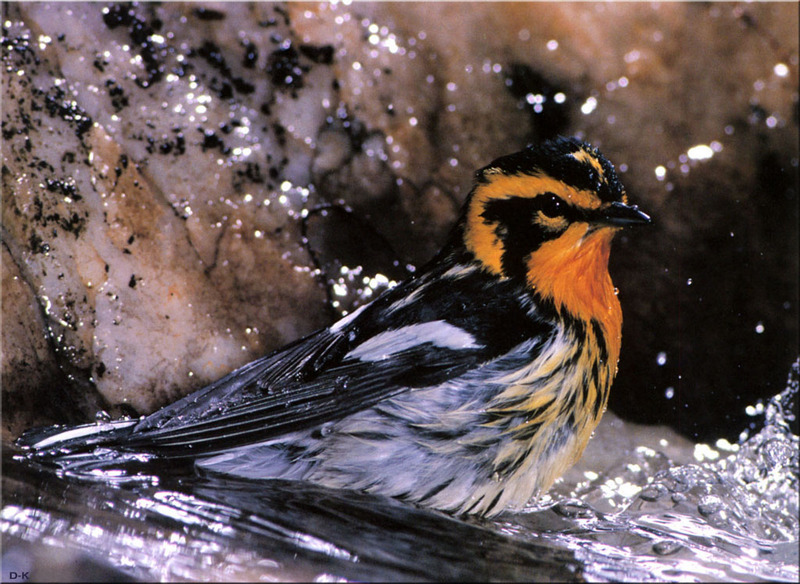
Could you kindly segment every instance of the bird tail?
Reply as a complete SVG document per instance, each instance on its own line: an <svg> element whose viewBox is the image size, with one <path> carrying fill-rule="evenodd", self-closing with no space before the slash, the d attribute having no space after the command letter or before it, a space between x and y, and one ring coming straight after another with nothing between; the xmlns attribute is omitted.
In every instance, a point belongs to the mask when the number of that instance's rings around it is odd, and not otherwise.
<svg viewBox="0 0 800 584"><path fill-rule="evenodd" d="M22 457L46 467L54 468L63 476L116 482L145 481L152 479L152 473L142 473L141 470L155 455L145 452L140 452L124 447L139 420L115 420L70 427L62 426L53 426L33 429L26 432L16 441L16 445L22 449Z"/></svg>

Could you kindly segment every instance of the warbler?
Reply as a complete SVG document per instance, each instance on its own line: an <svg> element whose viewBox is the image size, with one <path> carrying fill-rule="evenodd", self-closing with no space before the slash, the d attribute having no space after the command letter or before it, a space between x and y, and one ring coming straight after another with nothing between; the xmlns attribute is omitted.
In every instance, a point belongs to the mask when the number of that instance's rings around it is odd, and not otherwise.
<svg viewBox="0 0 800 584"><path fill-rule="evenodd" d="M296 479L387 495L456 514L469 513L487 516L521 507L544 491L579 458L604 412L620 353L622 313L607 267L612 238L622 227L651 223L648 215L631 205L611 163L599 151L576 139L560 138L499 158L478 171L458 220L441 251L411 277L331 325L240 368L216 382L148 416L139 419L31 431L19 439L29 457L56 465L64 475L118 478L122 469L143 469L155 461L192 462L199 471L258 478Z"/></svg>

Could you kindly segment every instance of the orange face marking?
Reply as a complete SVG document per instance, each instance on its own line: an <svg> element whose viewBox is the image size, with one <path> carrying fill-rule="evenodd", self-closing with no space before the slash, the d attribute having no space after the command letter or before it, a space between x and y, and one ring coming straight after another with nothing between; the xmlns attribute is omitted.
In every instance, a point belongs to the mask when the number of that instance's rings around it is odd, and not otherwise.
<svg viewBox="0 0 800 584"><path fill-rule="evenodd" d="M571 155L576 161L587 163L593 167L597 172L601 180L605 182L605 175L601 164L594 154L584 149L581 149Z"/></svg>
<svg viewBox="0 0 800 584"><path fill-rule="evenodd" d="M564 309L585 322L595 319L603 327L609 354L609 364L616 364L620 349L622 314L621 307L608 271L608 261L612 239L617 229L606 227L592 230L587 223L574 223L557 239L544 243L528 257L528 282L541 296L554 302L557 309Z"/></svg>
<svg viewBox="0 0 800 584"><path fill-rule="evenodd" d="M572 156L575 160L589 164L595 169L601 182L607 185L607 178L600 162L597 158L595 154L590 151L582 149L572 154ZM621 202L627 204L627 194L623 191L621 199Z"/></svg>
<svg viewBox="0 0 800 584"><path fill-rule="evenodd" d="M487 223L481 215L489 201L518 197L531 198L543 193L554 193L566 201L584 209L597 209L602 203L592 191L579 190L546 175L518 175L510 176L494 172L490 169L484 172L490 183L478 185L473 195L473 199L468 212L466 223L465 242L466 246L484 266L496 275L502 275L502 258L504 250L503 243L496 235L496 223Z"/></svg>

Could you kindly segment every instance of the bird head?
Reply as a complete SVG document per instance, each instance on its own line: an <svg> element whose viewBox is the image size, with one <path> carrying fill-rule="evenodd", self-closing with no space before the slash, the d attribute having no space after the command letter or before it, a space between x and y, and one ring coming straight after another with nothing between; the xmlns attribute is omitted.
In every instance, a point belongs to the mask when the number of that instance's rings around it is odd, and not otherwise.
<svg viewBox="0 0 800 584"><path fill-rule="evenodd" d="M628 204L626 193L612 165L599 151L578 140L561 138L499 158L477 172L476 183L467 200L461 225L464 246L484 269L501 278L520 278L545 298L578 311L588 308L570 300L576 295L588 301L593 296L606 303L604 295L610 285L607 267L610 243L615 233L625 226L650 223L650 218L636 207Z"/></svg>

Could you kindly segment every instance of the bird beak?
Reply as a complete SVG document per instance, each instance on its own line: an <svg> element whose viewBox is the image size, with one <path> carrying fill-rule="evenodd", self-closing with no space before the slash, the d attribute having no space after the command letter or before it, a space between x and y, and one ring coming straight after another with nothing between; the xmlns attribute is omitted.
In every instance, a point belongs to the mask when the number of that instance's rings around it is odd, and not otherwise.
<svg viewBox="0 0 800 584"><path fill-rule="evenodd" d="M630 206L620 202L614 202L609 206L600 210L594 221L598 223L616 227L624 227L634 225L644 225L652 223L651 217L639 210L638 206L634 205Z"/></svg>

